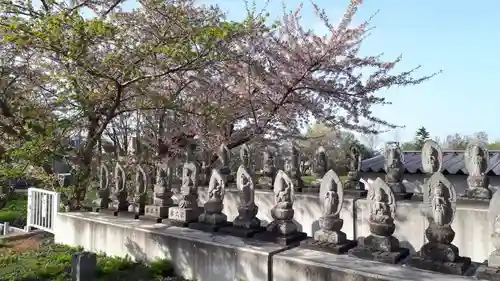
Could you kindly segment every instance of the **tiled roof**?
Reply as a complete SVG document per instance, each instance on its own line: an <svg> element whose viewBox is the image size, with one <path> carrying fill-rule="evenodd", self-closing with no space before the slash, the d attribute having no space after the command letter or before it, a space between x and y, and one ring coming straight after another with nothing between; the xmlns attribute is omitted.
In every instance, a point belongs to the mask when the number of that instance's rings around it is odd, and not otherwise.
<svg viewBox="0 0 500 281"><path fill-rule="evenodd" d="M468 173L464 161L464 151L457 150L453 151L443 151L443 174L456 174L461 175ZM404 152L404 157L405 173L422 173L421 152ZM361 172L384 172L384 155L379 155L372 158L366 159L361 162ZM500 175L500 151L489 151L490 156L490 160L488 168L488 175L492 176L496 175Z"/></svg>

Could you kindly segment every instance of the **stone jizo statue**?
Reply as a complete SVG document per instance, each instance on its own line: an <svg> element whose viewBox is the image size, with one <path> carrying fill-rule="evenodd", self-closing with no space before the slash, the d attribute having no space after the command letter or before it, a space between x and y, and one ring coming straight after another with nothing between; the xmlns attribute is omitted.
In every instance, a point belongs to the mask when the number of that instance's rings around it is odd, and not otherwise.
<svg viewBox="0 0 500 281"><path fill-rule="evenodd" d="M487 176L487 172L489 160L489 154L486 143L479 141L472 141L467 145L464 157L467 170L469 175L467 179L468 187L463 197L470 199L488 200L492 197L492 192L489 188L489 177Z"/></svg>
<svg viewBox="0 0 500 281"><path fill-rule="evenodd" d="M468 268L471 263L470 257L460 257L458 248L452 244L455 234L451 226L455 214L457 197L453 184L439 171L433 174L425 184L425 191L428 193L424 197L424 213L428 219L429 225L425 232L428 242L422 246L419 252L410 259L410 265L418 268L442 272L443 273L462 275Z"/></svg>
<svg viewBox="0 0 500 281"><path fill-rule="evenodd" d="M393 236L396 227L394 221L396 210L396 198L394 193L387 183L378 177L368 190L368 194L367 199L370 200L370 208L369 225L371 234L364 239L361 245L353 249L349 250L349 255L360 258L374 260L393 264L397 263L410 254L408 249L400 247L399 240Z"/></svg>

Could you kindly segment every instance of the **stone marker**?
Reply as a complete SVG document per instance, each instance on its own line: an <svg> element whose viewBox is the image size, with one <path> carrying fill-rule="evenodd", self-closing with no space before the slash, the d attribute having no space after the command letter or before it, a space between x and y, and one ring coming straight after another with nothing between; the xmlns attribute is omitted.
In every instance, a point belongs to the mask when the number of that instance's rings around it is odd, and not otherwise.
<svg viewBox="0 0 500 281"><path fill-rule="evenodd" d="M387 142L384 153L385 159L385 163L384 168L386 172L385 180L387 184L391 189L394 195L397 200L410 200L413 194L406 192L406 188L403 183L403 176L405 168L404 165L404 155L400 147L398 142Z"/></svg>
<svg viewBox="0 0 500 281"><path fill-rule="evenodd" d="M109 169L107 165L103 163L102 162L99 168L99 187L97 191L97 194L98 198L93 201L93 212L97 212L101 209L107 209L109 208L110 198L110 187L109 189L110 183L110 176Z"/></svg>
<svg viewBox="0 0 500 281"><path fill-rule="evenodd" d="M369 189L367 197L370 202L370 210L369 225L371 234L362 241L362 244L348 251L349 256L365 259L378 261L393 264L397 263L410 254L408 249L400 247L399 240L393 236L395 229L394 219L396 211L396 199L394 193L385 181L378 177Z"/></svg>
<svg viewBox="0 0 500 281"><path fill-rule="evenodd" d="M477 140L469 143L466 148L464 155L464 159L468 175L467 180L468 188L464 194L458 199L461 201L488 201L492 196L492 192L489 188L489 177L487 176L489 160L489 154L486 143Z"/></svg>
<svg viewBox="0 0 500 281"><path fill-rule="evenodd" d="M491 235L491 241L495 249L489 256L486 265L483 265L478 268L475 275L478 279L491 280L500 280L500 192L495 192L492 197L489 204L488 217L490 225L492 226L493 232Z"/></svg>
<svg viewBox="0 0 500 281"><path fill-rule="evenodd" d="M208 199L204 205L204 211L199 217L198 222L190 223L189 228L210 232L215 232L222 227L231 225L231 223L227 221L227 216L222 213L223 207L223 201L225 193L226 185L224 178L219 171L214 169L212 173L211 178L209 183L208 194Z"/></svg>
<svg viewBox="0 0 500 281"><path fill-rule="evenodd" d="M271 210L271 214L274 220L268 225L265 232L259 233L254 236L255 239L272 242L283 245L288 245L296 243L307 238L307 234L303 232L299 232L297 226L293 221L294 214L293 205L295 191L292 180L288 176L288 175L281 170L279 170L274 183L275 205Z"/></svg>
<svg viewBox="0 0 500 281"><path fill-rule="evenodd" d="M140 164L136 166L135 184L135 188L133 197L131 202L128 207L128 211L134 214L134 218L137 219L145 213L145 207L147 196L147 189L150 184L149 175Z"/></svg>
<svg viewBox="0 0 500 281"><path fill-rule="evenodd" d="M467 257L463 257L459 256L459 249L451 243L456 235L451 226L454 218L456 207L456 193L453 184L440 172L435 172L431 178L427 181L424 190L426 194L424 197L424 213L428 219L429 225L425 232L425 236L429 242L423 245L419 252L409 260L409 264L414 267L450 274L455 274L462 275L467 270L471 263L471 259Z"/></svg>
<svg viewBox="0 0 500 281"><path fill-rule="evenodd" d="M314 238L306 240L301 243L301 247L315 250L328 252L336 254L342 254L346 252L357 245L357 241L348 240L346 234L341 231L343 225L343 221L340 217L340 213L342 209L344 193L343 187L339 177L332 169L323 176L320 191L320 202L323 203L323 215L319 220L320 229L314 233Z"/></svg>
<svg viewBox="0 0 500 281"><path fill-rule="evenodd" d="M238 215L233 222L233 226L220 228L219 232L241 237L250 237L257 233L266 230L261 225L261 221L256 216L258 212L258 207L256 206L254 201L255 197L255 189L252 175L251 174L248 169L250 162L250 154L247 146L243 145L240 150L240 156L242 164L239 167L237 171L236 182L237 188L239 192Z"/></svg>
<svg viewBox="0 0 500 281"><path fill-rule="evenodd" d="M125 171L121 164L117 162L115 166L114 173L114 187L112 191L112 201L109 209L99 209L99 213L112 214L116 216L120 213L127 213L129 204L127 200L126 175Z"/></svg>
<svg viewBox="0 0 500 281"><path fill-rule="evenodd" d="M78 253L73 253L72 257L71 276L73 281L91 281L95 280L96 270L97 265L96 254L89 252L80 252Z"/></svg>
<svg viewBox="0 0 500 281"><path fill-rule="evenodd" d="M350 146L349 161L349 170L348 172L344 191L345 195L352 196L356 198L365 198L368 192L365 187L360 181L360 175L359 173L361 165L361 154L359 146L354 144Z"/></svg>
<svg viewBox="0 0 500 281"><path fill-rule="evenodd" d="M223 178L226 188L229 184L234 182L234 178L231 174L230 163L230 159L231 153L227 146L225 144L221 144L218 149L217 151L217 155L221 165L219 169L219 173Z"/></svg>
<svg viewBox="0 0 500 281"><path fill-rule="evenodd" d="M258 184L260 188L267 189L272 189L273 187L273 183L276 176L276 169L274 161L274 156L273 152L271 152L269 148L266 148L263 153L263 163L262 174L258 181Z"/></svg>
<svg viewBox="0 0 500 281"><path fill-rule="evenodd" d="M197 221L200 214L202 210L198 205L198 185L197 187L198 179L198 167L194 161L184 163L182 175L182 184L181 188L182 194L182 198L179 202L178 206L169 208L168 222L173 225L187 227L189 223Z"/></svg>
<svg viewBox="0 0 500 281"><path fill-rule="evenodd" d="M157 223L161 223L164 218L165 220L168 216L168 212L169 208L175 206L172 197L173 174L172 167L167 163L161 163L161 162L157 164L157 170L156 181L154 187L154 192L153 205L145 205L145 218L153 218Z"/></svg>

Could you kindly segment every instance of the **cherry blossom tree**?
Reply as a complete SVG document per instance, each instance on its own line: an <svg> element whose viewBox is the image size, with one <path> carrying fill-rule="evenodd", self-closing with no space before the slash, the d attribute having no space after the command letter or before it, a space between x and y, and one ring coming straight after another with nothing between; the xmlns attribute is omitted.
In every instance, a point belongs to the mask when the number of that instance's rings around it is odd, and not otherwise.
<svg viewBox="0 0 500 281"><path fill-rule="evenodd" d="M179 104L184 111L176 122L185 137L198 136L209 149L214 149L224 141L231 149L254 139L283 139L295 137L312 118L331 127L371 134L399 127L377 117L372 112L373 106L391 104L378 94L380 90L398 86L412 86L428 80L436 74L414 78L416 68L401 72L394 72L395 66L402 60L401 56L389 61L383 59L381 55L363 56L358 52L370 29L370 20L353 27L353 17L362 2L358 0L352 0L338 25L332 24L323 10L312 2L312 7L329 32L326 36L319 36L301 25L300 17L302 6L292 13L284 13L281 21L275 26L269 26L264 15L249 9L248 20L252 24L249 32L235 42L228 51L231 59L217 62L189 76L187 87L183 88Z"/></svg>

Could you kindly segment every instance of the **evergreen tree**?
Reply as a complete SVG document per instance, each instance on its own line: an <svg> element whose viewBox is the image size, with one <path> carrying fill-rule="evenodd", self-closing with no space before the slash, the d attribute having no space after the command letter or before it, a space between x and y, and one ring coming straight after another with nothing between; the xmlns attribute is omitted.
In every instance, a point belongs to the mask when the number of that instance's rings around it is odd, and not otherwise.
<svg viewBox="0 0 500 281"><path fill-rule="evenodd" d="M417 130L416 134L415 147L416 150L421 150L423 146L425 141L430 138L430 134L425 127L421 127Z"/></svg>

